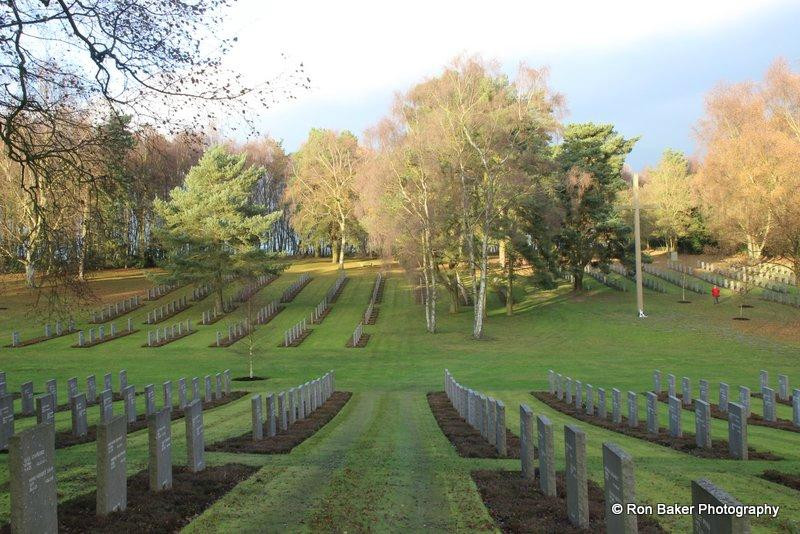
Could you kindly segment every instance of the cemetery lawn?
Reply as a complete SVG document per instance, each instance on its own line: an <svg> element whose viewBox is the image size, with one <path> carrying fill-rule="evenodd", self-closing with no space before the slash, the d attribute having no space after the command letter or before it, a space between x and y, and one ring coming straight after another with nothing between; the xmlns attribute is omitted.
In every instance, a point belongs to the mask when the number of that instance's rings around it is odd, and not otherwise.
<svg viewBox="0 0 800 534"><path fill-rule="evenodd" d="M566 284L553 291L538 291L520 281L520 302L511 318L494 295L490 299L485 341L471 340L471 307L451 316L442 298L437 335L426 334L422 307L414 304L409 284L398 269L389 274L377 323L363 328L371 336L365 348L344 348L368 303L379 262L354 260L347 263L349 282L321 325L297 348L278 348L285 330L309 314L335 280L336 267L324 260L297 262L253 298L261 306L274 299L304 271L314 278L280 314L255 332L255 373L267 381L233 382L233 389L264 393L282 391L335 369L337 390L353 392L353 396L333 420L289 454L271 455L207 453L208 464L243 463L261 468L187 526L189 532L425 530L430 531L492 531L495 527L469 474L476 469L520 470L519 460L460 458L438 427L426 401L426 392L441 390L444 367L462 384L503 400L507 407L507 426L519 434L519 403L528 403L535 414L545 414L553 421L558 469L563 469L563 424L576 423L586 431L589 478L603 485L601 443L612 440L634 456L637 497L641 503L690 503L690 480L706 477L744 503L780 505L779 517L751 519L753 532L789 531L800 524L800 492L758 477L766 469L800 475L800 434L750 425L749 445L782 457L782 461L705 460L572 420L531 397L530 390L546 390L548 368L597 387L642 392L652 387L652 370L661 369L664 385L668 373L690 377L696 397L699 378L710 380L710 397L716 402L720 380L758 392L759 369L767 369L772 387L776 387L778 374L788 374L792 388L800 385L800 310L753 299L754 308L745 310L751 321L732 321L739 311L733 296L724 293L721 305L713 305L709 296L689 294L690 304L678 304L680 290L664 282L670 293L645 292L647 320L635 319L635 292L619 293L590 280L593 290L575 296ZM113 372L115 392L118 387L117 371L124 368L138 392L153 382L161 405L161 382L231 370L234 378L248 375L247 339L226 348L210 348L216 330L226 331L229 318L161 348L142 348L147 329L142 323L147 311L191 291L187 287L133 312L139 333L87 349L72 349L76 334L17 349L0 348L0 370L7 372L8 390L17 393L22 382L33 380L36 393L42 393L46 379L57 378L60 402L65 402L67 378L78 376L82 392L88 375ZM56 471L60 503L93 490L95 481L95 443L56 450ZM12 329L20 330L23 340L40 334L44 320L28 315L32 300L14 283L7 283L0 312L0 331L9 344ZM241 434L250 428L250 396L204 413L207 444ZM137 270L97 273L92 285L101 301L110 303L141 292L152 285ZM128 434L128 476L147 467L147 430ZM0 524L10 521L7 454L0 454ZM173 421L173 462L183 465L186 461L184 420ZM691 529L690 516L664 516L656 518L668 531L685 532ZM191 318L196 325L202 311L212 306L208 298L160 326ZM712 419L712 436L727 439L727 422ZM70 429L70 412L56 413L56 431ZM694 432L694 415L683 410L683 428ZM791 419L791 407L777 405L778 418ZM16 420L17 432L33 424L34 417ZM98 407L89 407L89 425L98 419ZM752 398L752 411L761 413L761 399ZM640 417L645 418L645 398L640 394ZM661 425L666 426L666 406L661 404ZM138 412L144 411L144 396L138 396ZM114 403L115 414L122 413L122 402ZM244 305L232 315L241 319Z"/></svg>

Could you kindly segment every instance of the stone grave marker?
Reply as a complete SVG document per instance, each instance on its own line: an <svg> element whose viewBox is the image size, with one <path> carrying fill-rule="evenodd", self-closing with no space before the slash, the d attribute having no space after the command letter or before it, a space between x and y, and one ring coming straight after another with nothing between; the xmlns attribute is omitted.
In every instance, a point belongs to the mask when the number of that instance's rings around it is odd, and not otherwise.
<svg viewBox="0 0 800 534"><path fill-rule="evenodd" d="M691 389L690 380L688 377L683 377L681 382L682 386L682 399L683 405L687 406L691 406L692 402L692 393Z"/></svg>
<svg viewBox="0 0 800 534"><path fill-rule="evenodd" d="M96 510L97 514L102 516L113 512L124 511L127 507L127 478L126 469L127 425L124 416L116 416L107 421L101 421L97 427L97 477ZM110 397L111 389L106 389L102 393L108 392Z"/></svg>
<svg viewBox="0 0 800 534"><path fill-rule="evenodd" d="M539 485L542 493L548 496L556 496L556 488L553 428L549 418L540 414L537 418L538 450L539 466Z"/></svg>
<svg viewBox="0 0 800 534"><path fill-rule="evenodd" d="M88 428L86 407L86 396L82 393L70 397L70 402L72 421L72 435L76 437L82 437L87 434Z"/></svg>
<svg viewBox="0 0 800 534"><path fill-rule="evenodd" d="M277 423L275 415L275 395L271 392L266 399L267 412L268 430L268 435L271 437L276 435L277 429Z"/></svg>
<svg viewBox="0 0 800 534"><path fill-rule="evenodd" d="M287 415L286 406L286 396L285 392L280 392L278 396L278 409L280 421L280 427L282 431L286 431L288 427Z"/></svg>
<svg viewBox="0 0 800 534"><path fill-rule="evenodd" d="M488 416L488 429L495 429L497 426L497 405L495 399L491 398L489 399ZM497 436L495 431L491 430L487 432L487 438L489 442L493 445L497 445Z"/></svg>
<svg viewBox="0 0 800 534"><path fill-rule="evenodd" d="M104 374L103 383L103 389L110 390L113 392L112 374L110 373L106 373Z"/></svg>
<svg viewBox="0 0 800 534"><path fill-rule="evenodd" d="M662 392L661 375L661 374L660 370L656 370L653 372L654 390L653 390L657 395Z"/></svg>
<svg viewBox="0 0 800 534"><path fill-rule="evenodd" d="M745 415L745 411L741 404L729 402L728 421L728 435L729 451L732 457L741 460L747 460L748 456L747 419Z"/></svg>
<svg viewBox="0 0 800 534"><path fill-rule="evenodd" d="M173 406L172 397L172 381L165 381L163 384L163 407L167 408L171 411Z"/></svg>
<svg viewBox="0 0 800 534"><path fill-rule="evenodd" d="M91 375L87 377L87 391L86 395L88 404L93 405L97 403L97 388L96 379L95 375Z"/></svg>
<svg viewBox="0 0 800 534"><path fill-rule="evenodd" d="M128 382L127 371L123 369L123 370L119 371L119 377L120 391L122 391L128 386Z"/></svg>
<svg viewBox="0 0 800 534"><path fill-rule="evenodd" d="M496 426L494 430L496 433L496 450L501 457L507 455L506 433L505 412L505 404L501 401L497 399L496 404L497 413L496 416Z"/></svg>
<svg viewBox="0 0 800 534"><path fill-rule="evenodd" d="M580 412L583 408L583 383L577 379L575 382L575 408Z"/></svg>
<svg viewBox="0 0 800 534"><path fill-rule="evenodd" d="M106 389L100 392L99 399L100 422L109 423L113 417L113 394L110 389Z"/></svg>
<svg viewBox="0 0 800 534"><path fill-rule="evenodd" d="M53 396L53 402L56 407L58 406L58 398L57 383L56 379L46 380L45 387L46 391Z"/></svg>
<svg viewBox="0 0 800 534"><path fill-rule="evenodd" d="M185 413L186 436L187 442L187 465L190 471L196 473L204 470L206 466L204 456L205 441L204 440L204 423L202 407L202 403L199 399L195 399L185 407Z"/></svg>
<svg viewBox="0 0 800 534"><path fill-rule="evenodd" d="M193 377L192 380L192 400L196 400L200 399L200 390L199 377Z"/></svg>
<svg viewBox="0 0 800 534"><path fill-rule="evenodd" d="M765 369L760 371L759 380L759 384L761 389L765 388L763 387L768 387L768 373Z"/></svg>
<svg viewBox="0 0 800 534"><path fill-rule="evenodd" d="M156 407L154 386L153 384L149 384L144 387L145 405L145 415L148 417L156 412Z"/></svg>
<svg viewBox="0 0 800 534"><path fill-rule="evenodd" d="M597 393L598 400L597 401L597 416L604 420L607 418L606 395L604 388L598 388Z"/></svg>
<svg viewBox="0 0 800 534"><path fill-rule="evenodd" d="M657 406L658 407L657 393L651 392L647 392L646 396L647 404L646 408L647 410L647 426L648 432L655 434L659 434L659 422Z"/></svg>
<svg viewBox="0 0 800 534"><path fill-rule="evenodd" d="M533 430L533 414L529 406L525 404L520 404L520 446L521 468L522 474L524 478L533 480L535 476L534 455Z"/></svg>
<svg viewBox="0 0 800 534"><path fill-rule="evenodd" d="M668 396L675 396L676 394L676 385L675 387L676 382L675 375L673 374L669 374L667 375L668 381Z"/></svg>
<svg viewBox="0 0 800 534"><path fill-rule="evenodd" d="M124 407L125 409L126 419L128 423L132 423L136 421L137 417L136 409L135 392L135 386L131 385L126 387L123 391Z"/></svg>
<svg viewBox="0 0 800 534"><path fill-rule="evenodd" d="M771 388L765 386L762 390L763 410L763 418L765 421L776 422L775 397L775 391Z"/></svg>
<svg viewBox="0 0 800 534"><path fill-rule="evenodd" d="M741 404L744 409L745 418L749 418L751 414L750 389L744 386L739 386L739 404Z"/></svg>
<svg viewBox="0 0 800 534"><path fill-rule="evenodd" d="M207 403L213 402L214 399L213 394L212 384L210 375L207 375L204 377L205 383L204 402Z"/></svg>
<svg viewBox="0 0 800 534"><path fill-rule="evenodd" d="M231 373L230 369L226 369L223 373L224 383L224 393L226 396L230 395L231 391Z"/></svg>
<svg viewBox="0 0 800 534"><path fill-rule="evenodd" d="M28 533L54 533L58 531L57 510L57 489L55 473L55 427L51 424L40 424L10 437L8 462L10 501L10 514L11 532Z"/></svg>
<svg viewBox="0 0 800 534"><path fill-rule="evenodd" d="M586 384L586 395L585 404L586 414L593 416L594 414L594 390L592 384Z"/></svg>
<svg viewBox="0 0 800 534"><path fill-rule="evenodd" d="M796 427L800 427L800 389L794 388L792 396L793 420L793 425Z"/></svg>
<svg viewBox="0 0 800 534"><path fill-rule="evenodd" d="M558 400L563 400L564 395L563 388L563 378L561 374L557 374L556 379L556 393Z"/></svg>
<svg viewBox="0 0 800 534"><path fill-rule="evenodd" d="M33 382L29 381L21 384L21 413L26 416L34 414L34 403Z"/></svg>
<svg viewBox="0 0 800 534"><path fill-rule="evenodd" d="M215 391L214 395L217 400L221 399L222 397L222 377L221 373L216 373L215 378Z"/></svg>
<svg viewBox="0 0 800 534"><path fill-rule="evenodd" d="M187 405L187 389L186 382L185 378L180 378L178 382L179 405L179 409L184 409Z"/></svg>
<svg viewBox="0 0 800 534"><path fill-rule="evenodd" d="M0 450L4 450L8 449L10 437L14 435L14 414L13 395L7 394L0 396Z"/></svg>
<svg viewBox="0 0 800 534"><path fill-rule="evenodd" d="M572 379L569 377L566 378L565 397L565 402L568 404L572 404L573 400L572 387Z"/></svg>
<svg viewBox="0 0 800 534"><path fill-rule="evenodd" d="M298 404L297 406L298 397L296 388L289 388L287 395L288 411L288 422L289 426L293 425L297 419L298 411Z"/></svg>
<svg viewBox="0 0 800 534"><path fill-rule="evenodd" d="M709 404L701 399L695 400L695 427L696 443L698 447L705 448L711 448L710 420L711 416Z"/></svg>
<svg viewBox="0 0 800 534"><path fill-rule="evenodd" d="M683 433L682 434L681 405L681 400L673 396L669 396L669 429L671 437L682 437Z"/></svg>
<svg viewBox="0 0 800 534"><path fill-rule="evenodd" d="M251 397L251 413L252 437L254 441L259 441L263 439L263 427L262 402L261 395L255 395Z"/></svg>
<svg viewBox="0 0 800 534"><path fill-rule="evenodd" d="M694 512L692 517L693 529L694 534L744 534L750 532L749 520L746 516L737 518L735 514L713 514L701 511L700 504L706 504L716 507L728 506L733 507L742 506L739 502L724 491L705 479L701 479L691 482L692 503Z"/></svg>
<svg viewBox="0 0 800 534"><path fill-rule="evenodd" d="M629 454L613 443L603 443L603 452L604 483L605 503L605 520L607 532L611 533L634 534L638 531L637 522L637 515L626 511L629 504L635 503L635 484L633 459ZM623 505L623 512L617 514L612 511L613 505ZM656 393L650 392L656 398Z"/></svg>
<svg viewBox="0 0 800 534"><path fill-rule="evenodd" d="M780 400L785 401L789 401L789 383L788 376L784 374L778 376L778 396Z"/></svg>
<svg viewBox="0 0 800 534"><path fill-rule="evenodd" d="M701 379L699 382L699 391L700 399L704 401L705 403L709 403L709 384L707 380Z"/></svg>
<svg viewBox="0 0 800 534"><path fill-rule="evenodd" d="M718 405L721 412L728 412L729 392L729 388L728 383L720 382L719 387L719 401Z"/></svg>
<svg viewBox="0 0 800 534"><path fill-rule="evenodd" d="M149 458L149 482L150 490L156 492L172 488L171 425L170 410L163 409L148 416Z"/></svg>
<svg viewBox="0 0 800 534"><path fill-rule="evenodd" d="M35 398L36 406L36 418L38 424L49 424L54 423L55 405L53 397L51 393L46 393Z"/></svg>
<svg viewBox="0 0 800 534"><path fill-rule="evenodd" d="M573 525L579 528L587 528L589 519L587 474L586 469L586 435L579 427L572 425L565 425L564 429L565 435L565 456L566 466L565 470L568 518Z"/></svg>
<svg viewBox="0 0 800 534"><path fill-rule="evenodd" d="M628 401L628 426L633 428L638 427L639 418L638 415L638 400L635 392L631 391L628 391L627 399Z"/></svg>
<svg viewBox="0 0 800 534"><path fill-rule="evenodd" d="M73 377L68 379L67 384L67 388L68 394L67 399L68 403L73 396L77 395L79 391L78 386L78 381L77 377Z"/></svg>
<svg viewBox="0 0 800 534"><path fill-rule="evenodd" d="M617 424L621 423L621 398L620 400L621 392L616 388L612 388L612 421Z"/></svg>

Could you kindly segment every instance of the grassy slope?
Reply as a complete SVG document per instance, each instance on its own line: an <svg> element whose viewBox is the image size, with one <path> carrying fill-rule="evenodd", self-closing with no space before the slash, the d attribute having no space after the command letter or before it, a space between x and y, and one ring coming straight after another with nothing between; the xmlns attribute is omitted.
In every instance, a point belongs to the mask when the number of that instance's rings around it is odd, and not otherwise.
<svg viewBox="0 0 800 534"><path fill-rule="evenodd" d="M696 393L699 378L711 380L714 398L718 381L757 387L759 369L769 369L772 383L781 372L800 382L798 310L757 301L748 324L729 320L739 312L730 301L714 307L707 298L692 294L693 305L676 305L676 290L665 296L647 291L647 321L634 320L634 294L602 289L574 298L565 286L554 292L529 292L514 317L506 317L498 302L492 301L486 341L474 342L469 338L471 308L454 317L441 308L439 334L425 334L421 307L414 305L407 284L398 272L389 279L377 325L365 327L373 336L365 350L343 348L366 305L376 269L361 261L348 264L349 282L329 316L299 348L277 348L284 330L308 314L334 281L335 271L327 262L299 263L256 296L260 303L273 299L302 272L310 271L315 278L286 309L258 333L256 373L271 379L243 387L257 392L280 391L335 368L338 388L356 392L344 410L323 430L288 455L269 456L209 454L210 463L238 461L264 466L259 472L194 521L187 530L201 532L221 530L254 531L290 526L293 530L352 530L408 528L414 530L485 530L493 527L468 474L476 467L519 469L516 461L461 459L453 452L428 410L424 392L440 388L443 367L448 367L461 382L506 401L508 426L518 432L518 404L526 402L555 421L559 464L563 462L561 425L572 421L535 401L527 391L546 388L546 371L550 368L601 387L640 391L650 388L653 368L691 378ZM750 426L750 445L781 454L783 462L744 462L702 460L586 425L590 476L602 483L601 443L614 440L636 457L637 494L642 502L689 502L689 480L706 476L746 503L781 504L780 518L754 520L755 530L773 531L800 519L798 493L754 477L765 468L800 473L800 434ZM90 349L70 349L74 335L22 349L0 351L0 368L8 373L9 390L17 390L21 382L33 378L38 393L48 378L57 377L62 400L69 376L79 375L83 391L87 373L115 372L125 367L138 391L147 383L194 376L231 368L234 377L247 374L246 343L240 342L228 349L208 348L216 329L225 330L224 321L158 350L141 348L144 332ZM94 443L57 451L57 473L61 500L84 492L95 483ZM243 433L249 427L249 399L205 413L207 441ZM28 323L30 333L38 332L38 320L23 315L28 308L22 295L11 295L0 318L0 333ZM145 280L117 273L96 286L112 302L128 287L147 288ZM146 467L147 431L129 435L129 473ZM0 522L9 520L7 469L0 467ZM183 420L173 423L175 463L185 462ZM689 517L666 517L661 523L677 532L689 530ZM198 318L204 302L175 319ZM69 412L57 414L57 427L69 429ZM714 420L713 435L726 436L726 423ZM693 429L693 416L684 412L684 428ZM790 408L779 405L779 417L790 418ZM152 304L135 314L139 323ZM33 424L29 418L18 422L18 429ZM90 422L97 418L96 407L89 410ZM760 401L753 399L753 410L761 411ZM666 407L662 407L662 424L666 424Z"/></svg>

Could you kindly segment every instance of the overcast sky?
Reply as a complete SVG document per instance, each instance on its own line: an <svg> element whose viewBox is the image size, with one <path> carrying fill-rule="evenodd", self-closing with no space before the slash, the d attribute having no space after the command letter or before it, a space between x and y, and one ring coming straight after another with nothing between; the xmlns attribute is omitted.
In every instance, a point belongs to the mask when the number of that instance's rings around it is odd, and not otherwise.
<svg viewBox="0 0 800 534"><path fill-rule="evenodd" d="M239 36L239 45L228 60L255 82L271 78L284 66L302 61L313 88L297 92L297 99L254 112L261 131L283 141L288 151L296 150L312 127L348 129L359 135L387 112L394 94L436 73L458 53L475 53L500 61L506 71L513 73L520 61L550 68L552 88L567 97L568 121L612 122L624 135L642 137L628 161L637 169L656 162L664 148L671 147L694 153L693 127L702 112L704 95L719 82L759 78L778 55L787 58L795 69L800 67L800 2L793 0L674 0L670 2L610 1L443 2L434 0L393 2L340 0L335 2L241 0L231 9L225 32Z"/></svg>

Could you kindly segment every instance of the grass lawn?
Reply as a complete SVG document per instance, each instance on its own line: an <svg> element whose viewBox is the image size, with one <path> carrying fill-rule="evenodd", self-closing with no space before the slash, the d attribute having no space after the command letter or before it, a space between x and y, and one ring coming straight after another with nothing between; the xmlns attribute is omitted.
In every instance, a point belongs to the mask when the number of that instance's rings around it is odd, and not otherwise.
<svg viewBox="0 0 800 534"><path fill-rule="evenodd" d="M444 301L439 311L439 334L426 334L422 307L414 304L409 285L399 270L389 274L377 324L364 327L372 337L365 349L344 348L367 305L378 265L368 261L347 262L348 283L326 319L298 348L278 348L284 330L309 314L335 280L336 268L326 261L297 262L255 297L263 305L275 298L304 271L314 279L273 321L257 330L255 374L269 378L262 382L234 382L234 388L264 393L277 392L336 369L337 389L353 391L354 397L328 425L289 454L267 456L206 453L210 465L234 461L260 466L260 470L196 519L185 530L199 532L400 530L481 531L495 528L468 473L477 468L519 470L519 461L460 459L436 425L424 393L441 389L444 367L462 383L506 402L508 427L519 433L519 404L528 403L535 413L544 413L554 421L558 467L563 468L563 424L575 422L530 397L531 389L546 389L548 368L599 387L641 392L652 387L652 370L661 369L665 386L667 373L690 377L696 397L700 378L709 380L714 401L720 381L758 391L759 369L769 370L771 386L777 387L777 374L788 374L791 387L800 386L800 310L753 299L755 307L746 311L751 321L733 321L740 311L728 294L715 306L710 297L687 293L692 304L677 304L680 291L667 283L667 295L645 290L647 320L635 319L635 292L617 292L591 281L593 291L574 296L567 285L546 293L527 286L512 318L493 296L484 341L471 341L471 307L451 316ZM148 326L142 324L147 311L191 291L188 287L138 309L133 315L142 332L88 349L72 349L76 334L23 348L0 350L0 370L7 372L8 391L19 391L20 383L33 379L36 393L43 392L45 379L58 378L60 403L66 399L66 379L77 375L84 392L86 375L113 372L116 391L118 370L127 368L129 381L140 392L146 384L214 373L230 367L233 377L247 375L246 340L227 348L210 348L216 330L227 331L228 318L162 348L142 348ZM752 519L753 531L789 531L800 522L800 493L756 477L767 468L800 475L800 434L750 425L750 446L783 456L780 462L701 459L578 422L586 431L590 478L603 484L601 443L612 440L634 456L638 500L643 503L690 503L690 480L706 477L745 503L780 505L779 518ZM95 443L56 451L59 500L66 500L91 490L95 480ZM41 335L43 320L28 315L32 298L13 284L3 294L0 322L3 344L10 343L12 328L20 329L23 339ZM250 396L205 413L206 440L210 442L247 432L250 424ZM103 302L113 302L151 286L138 270L100 273L93 286ZM147 430L128 435L128 475L147 467ZM7 454L0 454L0 523L9 521ZM185 463L184 421L173 421L173 456L176 464ZM691 517L673 516L658 518L669 531L690 532ZM196 325L202 311L211 307L209 298L160 326L191 318ZM714 419L713 436L727 439L727 422ZM69 411L56 414L56 430L70 429ZM683 428L694 431L693 414L683 411ZM791 419L791 408L778 404L778 417ZM16 421L17 431L34 424L34 417ZM90 425L99 418L96 406L89 409ZM761 413L761 401L753 398L752 410ZM640 418L645 416L645 399L640 395ZM661 405L661 425L666 425L666 405Z"/></svg>

